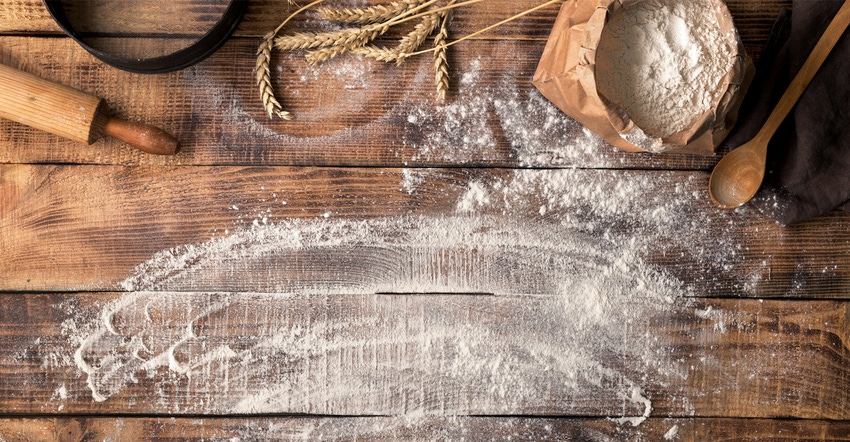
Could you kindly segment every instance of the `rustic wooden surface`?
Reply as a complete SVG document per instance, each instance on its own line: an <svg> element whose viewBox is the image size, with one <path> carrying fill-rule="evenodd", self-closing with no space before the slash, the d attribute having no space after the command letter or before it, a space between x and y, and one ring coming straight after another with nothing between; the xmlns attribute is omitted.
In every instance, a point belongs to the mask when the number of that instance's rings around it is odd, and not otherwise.
<svg viewBox="0 0 850 442"><path fill-rule="evenodd" d="M631 435L605 419L581 420L558 418L497 418L479 417L433 418L414 423L390 417L346 418L314 418L308 417L207 419L191 418L127 418L109 419L84 418L5 419L0 422L0 436L12 440L38 441L43 440L75 441L80 440L131 440L144 433L150 441L183 439L204 440L292 440L316 440L347 441L358 437L369 440L386 441L409 440L473 440L483 432L492 441L589 440L630 439ZM646 420L642 435L647 440L665 440L664 436L676 426L678 438L685 440L735 441L744 440L789 440L789 434L796 441L844 441L848 430L847 423L812 420L776 420L754 419L743 420L721 419L658 418Z"/></svg>
<svg viewBox="0 0 850 442"><path fill-rule="evenodd" d="M177 157L149 156L109 139L85 146L0 120L0 440L582 440L850 440L850 215L837 212L785 229L750 207L725 212L710 205L705 187L716 156L627 154L614 150L556 111L534 91L530 81L558 7L550 7L452 49L452 89L445 104L435 103L428 56L396 66L349 58L310 68L297 54L274 54L275 86L294 122L268 121L253 85L254 54L260 38L286 16L287 0L252 1L235 37L205 62L179 72L146 77L103 66L61 33L37 0L0 1L0 61L105 98L116 115L166 128L184 142ZM222 2L210 1L155 6L137 1L131 16L146 18L87 21L90 16L110 17L113 1L76 2L71 12L97 45L123 54L178 48L211 24ZM776 14L789 0L727 0L748 52L758 59ZM457 37L538 3L531 0L491 0L455 13L451 31ZM295 29L309 29L315 18L293 23Z"/></svg>

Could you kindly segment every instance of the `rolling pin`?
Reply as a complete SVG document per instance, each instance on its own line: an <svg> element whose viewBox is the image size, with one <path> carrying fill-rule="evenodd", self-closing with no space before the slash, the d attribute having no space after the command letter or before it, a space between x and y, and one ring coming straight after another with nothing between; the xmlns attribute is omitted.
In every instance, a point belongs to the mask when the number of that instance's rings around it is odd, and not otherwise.
<svg viewBox="0 0 850 442"><path fill-rule="evenodd" d="M161 129L139 123L125 121L109 115L106 102L100 98L61 84L46 80L11 67L0 64L0 117L57 135L75 141L91 144L104 136L110 136L118 139L147 153L163 155L174 155L178 149L178 139Z"/></svg>

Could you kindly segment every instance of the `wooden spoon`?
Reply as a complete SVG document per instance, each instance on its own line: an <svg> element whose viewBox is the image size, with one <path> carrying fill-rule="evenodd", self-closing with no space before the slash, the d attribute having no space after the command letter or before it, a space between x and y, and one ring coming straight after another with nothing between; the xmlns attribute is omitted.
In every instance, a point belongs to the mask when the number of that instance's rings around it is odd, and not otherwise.
<svg viewBox="0 0 850 442"><path fill-rule="evenodd" d="M761 129L753 139L730 152L715 166L709 182L709 192L712 202L723 208L733 208L738 207L749 201L760 188L765 172L767 146L773 135L787 116L840 38L850 23L850 0L846 0L822 36L806 61L785 92Z"/></svg>

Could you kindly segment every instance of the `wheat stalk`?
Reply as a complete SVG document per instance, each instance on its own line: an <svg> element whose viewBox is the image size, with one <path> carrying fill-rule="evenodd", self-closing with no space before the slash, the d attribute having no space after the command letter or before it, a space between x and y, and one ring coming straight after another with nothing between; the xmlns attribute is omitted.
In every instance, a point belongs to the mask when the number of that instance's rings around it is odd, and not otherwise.
<svg viewBox="0 0 850 442"><path fill-rule="evenodd" d="M380 61L401 63L407 58L403 55L413 51L422 45L429 35L431 35L441 22L441 13L435 13L423 16L422 21L416 25L412 31L403 37L395 48L390 49L384 47L380 48L374 45L352 48L352 53L374 58Z"/></svg>
<svg viewBox="0 0 850 442"><path fill-rule="evenodd" d="M292 115L288 112L283 110L281 105L275 96L271 80L270 69L271 51L274 45L274 41L275 37L282 27L294 17L300 13L323 2L325 0L316 0L300 8L293 13L272 31L265 35L257 51L257 60L255 66L256 81L260 90L260 94L263 105L270 118L276 116L285 120L292 120ZM294 4L293 0L289 0L289 4Z"/></svg>
<svg viewBox="0 0 850 442"><path fill-rule="evenodd" d="M360 28L349 28L337 31L319 33L303 32L275 38L274 48L284 51L321 48L335 48L333 49L316 51L313 55L308 55L308 60L323 61L352 49L364 46L378 36L386 32L390 27L415 18L420 18L427 23L428 17L434 13L420 13L421 10L434 4L440 0L406 0L398 4L404 4L404 8L396 8L397 15L384 22L371 24ZM415 30L411 33L418 34L422 30ZM278 31L286 22L286 21L279 26ZM469 0L476 2L484 0ZM305 10L309 5L299 10ZM323 0L317 0L314 4ZM293 14L287 20L292 19Z"/></svg>
<svg viewBox="0 0 850 442"><path fill-rule="evenodd" d="M299 33L290 34L285 36L281 36L274 39L274 47L279 50L283 51L287 51L314 48L323 45L330 45L336 38L329 35L330 33L299 32Z"/></svg>
<svg viewBox="0 0 850 442"><path fill-rule="evenodd" d="M260 90L260 94L263 105L270 118L276 116L285 120L291 120L293 116L288 112L283 110L281 105L275 97L271 82L270 69L270 62L274 33L269 33L264 38L263 43L259 46L257 61L255 67L257 84Z"/></svg>
<svg viewBox="0 0 850 442"><path fill-rule="evenodd" d="M400 58L397 49L395 48L378 47L374 45L367 45L362 47L352 49L351 53L372 58L384 62L397 62Z"/></svg>
<svg viewBox="0 0 850 442"><path fill-rule="evenodd" d="M361 24L380 23L391 19L409 10L422 4L423 0L405 0L400 2L394 2L388 5L378 5L366 8L330 8L328 7L318 8L319 14L326 20L352 24Z"/></svg>
<svg viewBox="0 0 850 442"><path fill-rule="evenodd" d="M440 29L434 40L434 45L435 49L434 54L435 81L438 101L445 101L449 85L448 69L447 50L445 45L448 35L447 28L447 24L451 11L440 12L442 17Z"/></svg>
<svg viewBox="0 0 850 442"><path fill-rule="evenodd" d="M455 40L444 45L445 47L449 47L461 42L472 38L510 22L530 14L546 7L563 2L565 0L549 0L544 3L514 15L496 23L476 31L461 38ZM472 3L476 3L483 0L468 0L468 1L436 9L434 11L450 10ZM422 54L430 52L435 52L438 48L433 48L407 54L408 57Z"/></svg>
<svg viewBox="0 0 850 442"><path fill-rule="evenodd" d="M343 46L331 46L333 47L322 48L307 52L304 56L309 65L316 65L338 56L357 47Z"/></svg>

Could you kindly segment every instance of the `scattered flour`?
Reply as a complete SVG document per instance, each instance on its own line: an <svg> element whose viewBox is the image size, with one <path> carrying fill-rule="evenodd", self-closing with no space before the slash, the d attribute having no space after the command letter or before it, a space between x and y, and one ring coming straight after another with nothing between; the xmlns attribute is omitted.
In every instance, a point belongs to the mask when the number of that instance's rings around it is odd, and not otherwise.
<svg viewBox="0 0 850 442"><path fill-rule="evenodd" d="M634 428L639 425L649 417L652 411L651 401L645 397L642 391L637 387L633 387L629 396L624 396L624 399L635 404L640 404L644 406L644 411L643 415L634 417L624 417L611 419L620 424L630 423Z"/></svg>
<svg viewBox="0 0 850 442"><path fill-rule="evenodd" d="M715 104L723 92L719 86L732 67L734 50L734 39L722 33L714 6L716 0L644 0L621 9L610 18L603 31L597 54L597 86L603 95L626 111L637 126L650 136L664 138L683 130Z"/></svg>
<svg viewBox="0 0 850 442"><path fill-rule="evenodd" d="M54 391L50 399L50 402L58 401L57 411L61 412L64 408L64 402L70 398L70 395L66 387L65 383L63 383ZM2 437L0 437L0 441L2 441Z"/></svg>
<svg viewBox="0 0 850 442"><path fill-rule="evenodd" d="M675 199L656 191L659 186L683 186L680 175L665 172L628 175L628 180L611 180L612 171L564 170L516 170L499 179L473 179L463 186L447 213L353 219L334 218L331 211L313 219L277 217L272 210L237 215L255 219L206 242L161 251L137 267L120 286L129 292L106 304L59 306L67 312L62 334L76 345L76 352L44 355L45 365L74 367L84 377L95 401L106 401L139 383L152 383L159 396L152 408L174 412L221 413L402 414L415 420L434 415L509 414L546 404L563 412L580 412L589 404L612 404L607 412L624 424L638 425L652 413L652 399L641 384L667 384L686 377L689 369L672 360L654 332L654 322L687 304L688 286L650 262L646 253L661 242L722 266L735 257L702 255L688 246L704 220L686 212L700 196L677 190ZM577 158L600 158L600 165L610 164L599 150L605 144L533 91L521 93L516 85L517 72L507 71L495 82L482 83L483 61L473 60L458 83L458 100L443 107L419 107L402 118L414 126L430 128L409 141L419 160L461 162L494 159L503 136L523 166L569 165ZM223 90L213 95L225 112L222 124L244 131L221 144L238 146L257 138L288 143L301 142L246 112L238 98ZM427 185L428 171L407 168L400 173L399 192L414 194ZM364 138L342 128L316 143ZM351 76L370 68L364 61L338 66ZM395 117L396 109L389 108L381 124ZM55 400L65 400L63 390L57 386Z"/></svg>
<svg viewBox="0 0 850 442"><path fill-rule="evenodd" d="M493 101L493 107L499 118L501 128L520 164L524 166L548 166L571 165L577 162L602 166L610 166L617 163L606 157L606 142L565 114L535 90L523 94L506 84L499 88L502 92Z"/></svg>
<svg viewBox="0 0 850 442"><path fill-rule="evenodd" d="M522 166L556 166L580 163L589 167L604 167L619 166L624 159L622 153L618 156L603 140L566 115L533 88L518 88L516 79L525 74L511 70L509 64L497 79L484 79L485 71L481 59L474 59L466 66L462 77L456 86L457 98L445 106L415 106L407 116L407 122L417 126L408 130L405 144L416 149L411 161L448 161L454 164L498 161L502 153L498 146L506 142L510 147L510 152ZM415 81L430 81L426 77Z"/></svg>
<svg viewBox="0 0 850 442"><path fill-rule="evenodd" d="M402 175L403 179L401 185L401 190L409 194L414 194L425 181L427 172L416 169L402 169Z"/></svg>
<svg viewBox="0 0 850 442"><path fill-rule="evenodd" d="M415 145L417 153L412 157L412 161L439 158L461 164L473 161L491 161L498 157L496 148L497 142L496 135L491 127L492 101L490 94L480 90L479 84L482 74L482 64L480 59L474 59L468 65L459 82L458 89L459 98L445 105L436 107L431 106L414 108L408 116L407 121L420 127L429 129L427 135L405 143ZM426 78L418 78L414 81L431 81Z"/></svg>
<svg viewBox="0 0 850 442"><path fill-rule="evenodd" d="M666 440L673 440L677 438L678 438L678 433L679 429L678 425L675 425L672 427L665 433L664 438Z"/></svg>
<svg viewBox="0 0 850 442"><path fill-rule="evenodd" d="M705 219L688 211L704 195L658 193L658 186L682 186L671 173L632 174L623 180L610 180L612 171L514 171L502 180L470 180L453 205L454 212L356 220L332 218L330 211L314 219L278 218L271 211L237 214L255 222L240 224L220 237L159 252L120 283L127 292L110 302L58 306L68 315L61 332L76 348L39 346L45 367L71 367L84 379L94 401L107 401L141 383L158 395L149 406L157 413L223 413L400 414L416 425L429 417L538 411L541 404L567 414L610 404L605 411L623 425L637 426L653 413L652 397L643 386L680 385L690 369L671 359L655 325L688 304L688 286L651 263L646 253L660 242L721 267L736 259L688 249ZM442 107L421 106L400 118L421 133L405 140L415 161L464 163L498 159L497 144L507 143L521 166L619 165L622 157L606 156L607 145L532 90L516 86L520 73L508 69L494 80L482 81L487 70L481 59L470 62L457 84L457 100ZM240 147L258 140L283 144L306 143L248 110L227 85L213 85L213 93L192 107L223 109L222 146ZM371 63L350 56L328 68L348 86L342 108L327 112L353 114L375 94L366 86ZM337 128L306 142L332 145L368 138L372 126L385 127L411 105L407 101L360 128ZM426 184L430 172L406 168L400 175L399 192L414 194ZM66 388L66 378L56 385L50 402L81 401L80 391ZM299 439L312 440L324 430L339 435L352 428L325 428L307 423ZM715 328L723 332L731 320L715 310L699 310L698 317L715 321ZM316 70L290 80L282 70L278 81L314 82L328 72ZM430 82L431 66L425 63L415 82ZM688 397L678 397L682 413L694 412ZM193 88L199 80L191 67L184 75ZM298 87L286 90L297 99Z"/></svg>
<svg viewBox="0 0 850 442"><path fill-rule="evenodd" d="M351 414L359 413L443 416L474 414L509 414L545 403L562 411L579 410L588 402L610 404L609 414L625 424L638 425L652 413L652 400L641 384L669 383L686 377L689 369L670 359L654 332L654 322L689 304L687 286L643 259L651 244L689 236L677 214L689 204L690 192L648 204L629 203L629 199L644 198L675 176L663 172L619 184L603 172L571 170L515 171L501 179L471 180L459 194L455 213L383 217L361 220L337 218L291 219L272 217L270 222L237 228L229 235L161 252L139 267L122 285L129 292L106 304L70 307L64 335L78 346L70 364L85 377L94 400L104 401L139 382L153 382L161 396L158 408L182 412ZM253 289L253 293L209 293L205 287L235 290ZM627 371L611 365L612 361L629 361ZM264 275L245 281L244 274Z"/></svg>
<svg viewBox="0 0 850 442"><path fill-rule="evenodd" d="M734 313L725 311L715 310L710 306L705 309L696 309L695 314L698 318L705 319L711 319L714 323L713 330L722 334L726 334L728 330L729 325L735 323L739 319L735 317Z"/></svg>
<svg viewBox="0 0 850 442"><path fill-rule="evenodd" d="M464 194L463 198L458 201L457 210L459 212L470 212L482 206L489 204L489 195L487 190L481 182L474 181L469 184L468 191Z"/></svg>
<svg viewBox="0 0 850 442"><path fill-rule="evenodd" d="M67 389L63 383L54 393L55 396L63 400L68 399L69 395Z"/></svg>

